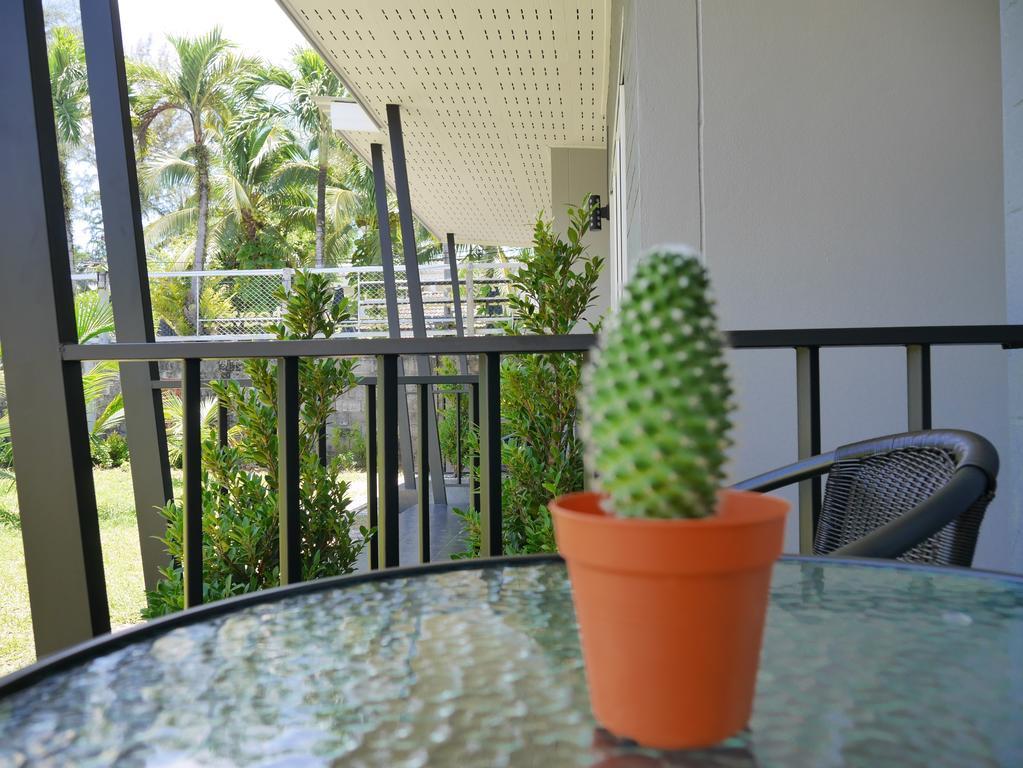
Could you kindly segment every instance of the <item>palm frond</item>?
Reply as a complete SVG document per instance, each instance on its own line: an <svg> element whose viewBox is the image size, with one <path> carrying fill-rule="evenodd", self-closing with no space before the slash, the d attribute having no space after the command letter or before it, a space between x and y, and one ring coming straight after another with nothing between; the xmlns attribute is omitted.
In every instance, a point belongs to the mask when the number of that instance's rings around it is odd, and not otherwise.
<svg viewBox="0 0 1023 768"><path fill-rule="evenodd" d="M79 343L85 344L105 334L115 332L113 309L111 303L98 291L90 291L78 294L75 298L75 309L76 323Z"/></svg>

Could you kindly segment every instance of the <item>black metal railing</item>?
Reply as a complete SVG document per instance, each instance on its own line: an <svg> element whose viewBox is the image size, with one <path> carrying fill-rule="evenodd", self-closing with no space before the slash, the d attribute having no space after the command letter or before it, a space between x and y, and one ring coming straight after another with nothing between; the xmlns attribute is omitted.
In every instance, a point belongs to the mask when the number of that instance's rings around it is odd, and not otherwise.
<svg viewBox="0 0 1023 768"><path fill-rule="evenodd" d="M502 555L500 368L502 355L587 352L596 341L592 334L562 336L500 336L417 339L320 339L293 341L123 343L103 345L64 345L63 358L67 361L183 361L185 551L183 561L187 605L198 605L202 601L201 579L194 576L202 573L199 413L199 362L208 359L277 359L280 484L281 583L299 581L298 428L299 408L297 378L300 357L374 357L377 375L359 380L367 389L367 508L370 527L376 529L369 556L370 569L398 566L398 396L408 386L416 386L419 399L419 478L428 478L427 404L432 384L453 383L469 385L472 424L478 429L479 446L470 475L472 502L480 517L482 557ZM798 458L807 458L821 450L820 349L832 347L901 347L905 348L909 429L929 429L931 422L930 349L940 345L1023 347L1023 325L736 331L725 334L734 349L794 349L796 353L796 383ZM469 355L478 358L478 373L453 376L398 376L400 356ZM804 552L810 546L821 497L820 480L802 482L799 489L800 544ZM420 558L425 563L431 557L428 482L418 483Z"/></svg>

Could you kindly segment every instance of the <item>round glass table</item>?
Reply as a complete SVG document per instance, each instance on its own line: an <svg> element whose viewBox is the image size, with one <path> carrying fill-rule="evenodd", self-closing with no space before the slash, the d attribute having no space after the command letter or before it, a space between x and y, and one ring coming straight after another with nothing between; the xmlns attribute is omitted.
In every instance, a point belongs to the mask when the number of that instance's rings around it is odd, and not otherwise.
<svg viewBox="0 0 1023 768"><path fill-rule="evenodd" d="M591 717L565 566L555 558L524 558L454 563L330 580L228 600L89 644L0 682L0 765L253 766L629 766L1023 766L1023 579L877 563L790 558L775 567L754 715L747 731L711 750L660 754L616 742Z"/></svg>

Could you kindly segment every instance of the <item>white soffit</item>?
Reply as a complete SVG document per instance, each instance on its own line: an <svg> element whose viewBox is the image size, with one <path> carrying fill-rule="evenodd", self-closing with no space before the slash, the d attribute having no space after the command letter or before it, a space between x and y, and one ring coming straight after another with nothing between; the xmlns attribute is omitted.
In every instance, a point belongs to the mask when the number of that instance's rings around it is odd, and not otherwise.
<svg viewBox="0 0 1023 768"><path fill-rule="evenodd" d="M438 237L452 231L460 242L503 245L529 245L537 212L550 216L550 148L555 147L604 147L609 13L606 0L556 0L488 5L449 0L442 5L425 2L376 3L363 0L278 0L312 44L326 58L374 120L386 131L386 104L400 104L413 208L418 218ZM372 142L383 143L389 185L394 186L387 133L342 133L357 153L368 159Z"/></svg>

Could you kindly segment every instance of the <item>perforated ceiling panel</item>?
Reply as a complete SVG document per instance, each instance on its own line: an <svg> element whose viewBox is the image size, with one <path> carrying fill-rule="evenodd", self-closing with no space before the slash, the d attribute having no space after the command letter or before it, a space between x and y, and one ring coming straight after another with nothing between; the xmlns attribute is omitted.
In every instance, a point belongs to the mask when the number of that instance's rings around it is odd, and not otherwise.
<svg viewBox="0 0 1023 768"><path fill-rule="evenodd" d="M386 104L401 104L412 203L417 216L437 235L452 231L461 242L523 246L531 241L532 225L539 210L550 214L550 147L605 147L605 104L608 37L606 0L555 0L487 5L449 0L442 5L426 2L383 3L349 0L279 0L314 46L320 51L379 125L386 129ZM372 142L384 144L389 184L393 180L387 134L351 133L344 137L366 159Z"/></svg>

